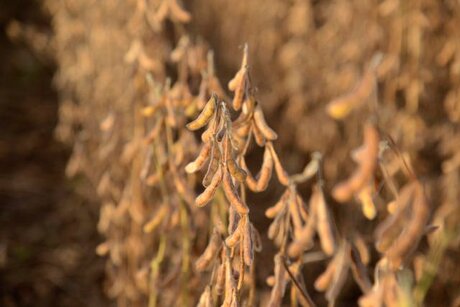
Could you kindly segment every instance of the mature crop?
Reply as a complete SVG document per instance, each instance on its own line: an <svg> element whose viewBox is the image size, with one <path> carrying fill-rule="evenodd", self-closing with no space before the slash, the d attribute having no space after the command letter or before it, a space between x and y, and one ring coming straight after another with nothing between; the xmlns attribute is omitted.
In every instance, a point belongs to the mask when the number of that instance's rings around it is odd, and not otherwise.
<svg viewBox="0 0 460 307"><path fill-rule="evenodd" d="M441 285L456 279L446 274L441 261L453 265L456 254L448 257L459 237L458 171L460 164L458 124L458 89L459 61L457 40L460 7L450 1L363 1L317 3L313 1L247 1L225 4L221 1L192 1L187 12L178 0L133 0L121 5L101 1L94 9L88 1L67 1L66 6L50 3L57 32L57 58L61 65L57 80L62 96L60 123L56 135L74 145L74 153L66 171L71 176L81 172L93 183L101 204L98 228L105 238L96 251L107 258L107 293L121 306L249 306L314 305L407 306L423 305L436 277ZM243 13L254 17L255 28L229 18ZM247 29L248 43L235 55L234 51L241 41L236 33ZM86 24L67 15L84 16L95 28L85 35ZM458 293L452 290L448 299L451 303ZM430 101L445 101L433 107ZM434 42L430 49L424 38Z"/></svg>

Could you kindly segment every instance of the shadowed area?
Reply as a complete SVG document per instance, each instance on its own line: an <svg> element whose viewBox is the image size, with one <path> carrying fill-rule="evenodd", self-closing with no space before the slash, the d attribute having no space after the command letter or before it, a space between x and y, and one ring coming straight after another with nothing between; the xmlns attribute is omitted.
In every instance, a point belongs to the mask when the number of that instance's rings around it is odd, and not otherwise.
<svg viewBox="0 0 460 307"><path fill-rule="evenodd" d="M14 34L13 26L16 22L33 26L47 34L49 30L49 17L40 13L40 5L34 1L11 1L0 4L0 225L0 306L86 306L108 305L102 293L103 261L95 255L94 250L98 237L96 230L96 207L75 192L78 182L68 182L64 173L66 162L70 153L69 149L54 139L54 131L57 121L58 100L52 84L55 67L49 57L42 56L20 39L14 40L7 34Z"/></svg>

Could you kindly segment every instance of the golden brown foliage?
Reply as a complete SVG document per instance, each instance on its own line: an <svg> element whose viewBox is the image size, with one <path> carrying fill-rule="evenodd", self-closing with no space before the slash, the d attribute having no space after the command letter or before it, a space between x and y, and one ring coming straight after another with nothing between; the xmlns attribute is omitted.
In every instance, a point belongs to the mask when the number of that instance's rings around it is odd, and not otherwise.
<svg viewBox="0 0 460 307"><path fill-rule="evenodd" d="M455 42L460 8L451 1L276 1L195 1L189 3L172 0L129 0L122 8L108 2L91 9L85 1L70 1L66 7L55 4L58 55L61 66L57 84L64 91L58 137L74 142L74 153L67 170L70 176L82 171L94 184L102 204L99 228L107 239L97 250L108 257L109 293L121 305L145 305L148 296L150 305L263 305L278 306L289 300L292 305L312 305L317 302L339 303L350 273L362 292L351 294L361 306L389 306L413 300L421 304L435 276L430 267L440 268L440 260L458 236L458 131L458 46ZM428 254L417 248L426 233L431 211L440 228L430 235ZM258 231L268 228L258 211L273 221L261 238L273 240L277 249L257 254L261 247ZM97 28L86 38L87 25L82 21L64 19L68 11L85 16ZM417 260L420 276L411 285L409 276L416 258L426 254L426 260ZM272 272L270 295L260 282L269 267ZM323 274L312 270L312 261L326 261ZM111 17L114 23L101 23L92 9ZM291 175L290 170L298 169L311 153L310 162L302 173ZM241 59L235 56L235 48L247 39ZM227 91L222 86L225 74L232 75ZM308 284L326 295L307 293ZM197 34L204 36L214 51L210 51ZM218 78L213 54L222 69ZM365 218L356 213L358 203ZM428 177L426 184L416 174ZM284 295L290 286L290 298ZM375 270L374 280L368 275Z"/></svg>

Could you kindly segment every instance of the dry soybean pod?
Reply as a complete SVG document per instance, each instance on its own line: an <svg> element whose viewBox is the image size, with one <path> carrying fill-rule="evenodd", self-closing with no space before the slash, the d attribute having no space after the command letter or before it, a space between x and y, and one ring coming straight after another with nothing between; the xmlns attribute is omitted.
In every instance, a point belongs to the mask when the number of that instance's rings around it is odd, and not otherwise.
<svg viewBox="0 0 460 307"><path fill-rule="evenodd" d="M214 93L206 104L202 111L195 120L187 124L186 127L190 130L194 131L199 129L206 125L209 122L217 107L217 97Z"/></svg>
<svg viewBox="0 0 460 307"><path fill-rule="evenodd" d="M229 80L228 87L230 91L235 91L237 87L241 82L241 80L243 76L243 71L241 68L230 81Z"/></svg>
<svg viewBox="0 0 460 307"><path fill-rule="evenodd" d="M158 118L160 119L157 119L153 127L144 139L145 144L150 144L155 140L153 139L157 138L161 131L163 127L163 118Z"/></svg>
<svg viewBox="0 0 460 307"><path fill-rule="evenodd" d="M172 99L169 94L165 99L165 104L167 113L166 118L166 124L170 126L171 127L177 127L177 120L175 112L175 109L173 105Z"/></svg>
<svg viewBox="0 0 460 307"><path fill-rule="evenodd" d="M247 151L248 150L251 143L253 132L252 126L251 128L250 126L249 132L244 144L240 147L238 151L239 151L240 156L242 156L246 155Z"/></svg>
<svg viewBox="0 0 460 307"><path fill-rule="evenodd" d="M255 126L259 129L262 134L267 140L272 141L277 139L277 135L275 131L271 128L268 125L265 120L262 109L260 105L257 105L255 108L253 117L254 119Z"/></svg>
<svg viewBox="0 0 460 307"><path fill-rule="evenodd" d="M230 234L234 232L238 226L240 218L239 214L236 211L231 205L228 209L228 225L227 230L228 228L228 233Z"/></svg>
<svg viewBox="0 0 460 307"><path fill-rule="evenodd" d="M162 1L161 3L156 10L156 11L154 14L154 18L155 18L157 22L161 22L165 19L168 14L169 10L169 5L168 1Z"/></svg>
<svg viewBox="0 0 460 307"><path fill-rule="evenodd" d="M253 121L251 124L252 131L254 136L254 138L258 146L262 147L265 146L266 142L265 138L262 133L257 127Z"/></svg>
<svg viewBox="0 0 460 307"><path fill-rule="evenodd" d="M240 241L243 230L244 225L244 219L240 219L238 223L238 225L234 232L229 235L225 240L226 245L231 248L235 247L238 242Z"/></svg>
<svg viewBox="0 0 460 307"><path fill-rule="evenodd" d="M282 166L277 155L275 150L274 149L272 142L267 142L266 147L267 145L269 149L274 163L275 169L279 182L283 185L287 186L289 182L289 177L288 175Z"/></svg>
<svg viewBox="0 0 460 307"><path fill-rule="evenodd" d="M385 252L396 238L401 231L404 226L406 214L406 209L413 201L416 186L415 182L408 184L402 188L396 201L396 205L397 211L378 226L375 232L375 237L377 238L376 245L376 249L380 252Z"/></svg>
<svg viewBox="0 0 460 307"><path fill-rule="evenodd" d="M328 209L325 200L324 195L321 189L316 186L314 193L317 193L317 200L315 210L317 217L317 221L316 226L317 230L320 240L321 246L326 255L331 256L334 252L336 248L335 240L333 230L332 223Z"/></svg>
<svg viewBox="0 0 460 307"><path fill-rule="evenodd" d="M238 213L242 215L246 214L249 212L249 208L247 206L241 199L236 192L229 172L225 170L224 171L223 186L224 192L228 200Z"/></svg>
<svg viewBox="0 0 460 307"><path fill-rule="evenodd" d="M372 220L376 217L377 213L376 207L374 203L372 195L373 193L373 188L372 183L370 183L366 185L357 193L356 198L360 201L361 205L361 209L364 215L367 219Z"/></svg>
<svg viewBox="0 0 460 307"><path fill-rule="evenodd" d="M166 215L168 214L169 210L169 206L167 205L162 205L154 215L152 219L144 225L143 230L146 233L150 233L154 231L159 225L163 220Z"/></svg>
<svg viewBox="0 0 460 307"><path fill-rule="evenodd" d="M237 135L233 135L232 138L233 143L235 147L235 151L237 156L240 157L246 154L242 151L245 149L246 141L248 140ZM241 165L240 163L240 167L242 167ZM239 159L238 160L239 162Z"/></svg>
<svg viewBox="0 0 460 307"><path fill-rule="evenodd" d="M243 169L239 167L234 159L229 159L225 162L227 162L227 166L228 170L232 177L238 180L239 182L244 183L246 179L247 175L247 174Z"/></svg>
<svg viewBox="0 0 460 307"><path fill-rule="evenodd" d="M233 127L235 130L234 132L238 129L242 128L246 126L247 126L248 119L250 118L250 114L245 113L247 112L241 111L243 112L239 112L238 116L232 122ZM243 107L246 103L246 99L243 103Z"/></svg>
<svg viewBox="0 0 460 307"><path fill-rule="evenodd" d="M233 136L238 136L242 138L247 138L247 137L249 134L251 126L249 120L242 121L239 121L239 117L237 120L232 123L232 130Z"/></svg>
<svg viewBox="0 0 460 307"><path fill-rule="evenodd" d="M189 12L185 11L182 7L180 7L176 0L169 0L168 3L170 13L173 17L173 18L182 23L188 23L191 19L192 18Z"/></svg>
<svg viewBox="0 0 460 307"><path fill-rule="evenodd" d="M221 245L221 239L220 235L216 229L214 229L208 245L203 253L197 260L195 263L195 267L199 272L204 270L208 268L214 258L218 253L218 251Z"/></svg>
<svg viewBox="0 0 460 307"><path fill-rule="evenodd" d="M260 172L257 179L256 190L259 191L264 191L267 187L271 178L273 170L273 159L269 150L266 146L264 152L263 160Z"/></svg>
<svg viewBox="0 0 460 307"><path fill-rule="evenodd" d="M313 193L310 199L310 208L311 212L306 224L295 239L290 245L288 249L288 255L291 257L297 257L302 254L303 251L312 247L313 243L312 241L314 237L316 226L317 221L316 204L314 204L318 202L318 197L317 193Z"/></svg>
<svg viewBox="0 0 460 307"><path fill-rule="evenodd" d="M326 299L328 300L329 304L333 306L346 280L347 275L349 266L349 249L350 249L349 245L346 241L342 246L340 251L337 253L336 257L338 258L337 261L333 279L330 285L327 290L326 295Z"/></svg>
<svg viewBox="0 0 460 307"><path fill-rule="evenodd" d="M353 247L356 248L359 253L360 258L362 262L366 265L368 264L370 260L370 256L368 247L367 247L366 243L363 238L360 234L356 234L353 238Z"/></svg>
<svg viewBox="0 0 460 307"><path fill-rule="evenodd" d="M416 244L424 233L425 228L429 215L428 204L427 204L422 185L418 182L416 182L415 198L412 204L412 216L403 234L400 235L386 252L391 265L394 268L399 268L404 258Z"/></svg>
<svg viewBox="0 0 460 307"><path fill-rule="evenodd" d="M296 198L297 206L300 212L300 214L304 222L305 222L308 220L309 216L305 203L301 196L298 194L296 194Z"/></svg>
<svg viewBox="0 0 460 307"><path fill-rule="evenodd" d="M228 84L228 87L230 91L235 91L236 88L240 82L243 70L247 65L248 59L248 46L249 45L245 44L243 52L243 57L240 69L235 76L235 77L230 80Z"/></svg>
<svg viewBox="0 0 460 307"><path fill-rule="evenodd" d="M268 229L268 233L267 234L269 239L273 240L279 233L281 229L281 227L285 219L285 217L286 211L284 210L279 213L278 214L270 225Z"/></svg>
<svg viewBox="0 0 460 307"><path fill-rule="evenodd" d="M238 80L238 84L237 84L234 92L234 96L232 104L234 110L236 111L240 110L244 99L245 93L247 89L248 83L248 75L247 68L242 68L241 75L241 76Z"/></svg>
<svg viewBox="0 0 460 307"><path fill-rule="evenodd" d="M214 132L214 125L215 119L213 118L209 123L209 124L205 131L202 133L201 138L202 142L207 143L212 139Z"/></svg>
<svg viewBox="0 0 460 307"><path fill-rule="evenodd" d="M290 195L290 193L289 189L286 189L286 190L283 194L279 200L276 204L269 208L265 211L265 216L269 218L275 218L275 216L277 216L279 212L285 208L287 201Z"/></svg>
<svg viewBox="0 0 460 307"><path fill-rule="evenodd" d="M289 215L287 211L283 214L283 218L280 223L280 227L278 233L274 239L273 240L276 246L280 247L285 246L286 242L287 242L288 236L290 230Z"/></svg>
<svg viewBox="0 0 460 307"><path fill-rule="evenodd" d="M238 166L235 160L232 155L233 149L230 137L231 136L227 135L224 141L224 146L226 153L226 165L229 172L231 176L240 182L244 182L247 176L246 172L241 168Z"/></svg>
<svg viewBox="0 0 460 307"><path fill-rule="evenodd" d="M228 86L231 91L234 91L234 98L232 103L234 110L238 111L240 109L243 102L245 93L249 84L248 75L247 63L248 59L248 48L247 43L244 48L242 64L240 69L235 76L229 83Z"/></svg>
<svg viewBox="0 0 460 307"><path fill-rule="evenodd" d="M367 269L362 260L361 259L360 253L354 244L351 244L350 254L352 275L363 293L369 293L372 289L372 285L369 278Z"/></svg>
<svg viewBox="0 0 460 307"><path fill-rule="evenodd" d="M322 158L322 154L318 152L315 152L311 154L312 158L311 161L307 164L302 172L303 173L293 175L291 176L291 180L292 182L297 184L302 183L310 179L311 178L320 171L320 163Z"/></svg>
<svg viewBox="0 0 460 307"><path fill-rule="evenodd" d="M244 242L244 234L243 232L243 236L240 241L239 252L239 268L238 275L239 273L238 280L237 289L238 291L242 288L244 280L245 273L244 246L243 248Z"/></svg>
<svg viewBox="0 0 460 307"><path fill-rule="evenodd" d="M198 156L197 157L194 161L187 164L185 168L185 171L190 174L198 171L203 167L209 156L212 145L211 142L208 142L203 145Z"/></svg>
<svg viewBox="0 0 460 307"><path fill-rule="evenodd" d="M210 160L207 171L203 179L202 183L204 187L208 187L209 186L211 182L213 177L217 171L221 162L221 154L219 146L219 144L213 140L212 143L212 148Z"/></svg>
<svg viewBox="0 0 460 307"><path fill-rule="evenodd" d="M303 228L303 224L299 209L297 205L296 198L297 192L296 192L294 187L292 186L291 190L291 194L288 201L290 216L294 229L294 237L297 237L296 233L298 234L301 230Z"/></svg>
<svg viewBox="0 0 460 307"><path fill-rule="evenodd" d="M352 91L344 95L333 100L327 105L326 110L329 116L335 119L342 119L346 117L353 109L361 105L372 93L375 87L376 80L375 76L374 69L368 68L363 76L359 82Z"/></svg>
<svg viewBox="0 0 460 307"><path fill-rule="evenodd" d="M408 213L407 210L400 210L391 216L380 225L378 227L376 231L376 250L382 253L386 252L390 247L403 230L405 224L408 217Z"/></svg>
<svg viewBox="0 0 460 307"><path fill-rule="evenodd" d="M363 188L371 179L377 164L379 145L379 133L372 123L367 122L364 128L364 137L365 153L363 153L363 157L360 161L358 168L349 179L344 182L342 182L335 186L332 192L333 197L339 202L345 202L350 200L354 194Z"/></svg>
<svg viewBox="0 0 460 307"><path fill-rule="evenodd" d="M229 307L231 303L233 298L233 292L236 291L236 286L234 277L233 272L230 255L228 249L226 249L226 253L224 261L225 261L225 292L224 305L228 304Z"/></svg>
<svg viewBox="0 0 460 307"><path fill-rule="evenodd" d="M219 266L217 270L216 282L215 286L216 292L219 296L220 295L223 293L225 286L225 264L223 261Z"/></svg>
<svg viewBox="0 0 460 307"><path fill-rule="evenodd" d="M250 122L251 116L253 114L247 114L243 112L241 112L239 116L233 121L232 125L234 134L244 137L248 135L250 126ZM243 109L245 105L244 103L243 107Z"/></svg>
<svg viewBox="0 0 460 307"><path fill-rule="evenodd" d="M314 285L315 289L318 291L323 292L327 290L330 286L333 280L335 272L337 269L337 264L338 260L337 256L331 260L326 268L326 270L315 280Z"/></svg>
<svg viewBox="0 0 460 307"><path fill-rule="evenodd" d="M306 225L302 228L302 230L298 232L298 236L290 245L288 249L288 253L290 257L297 257L302 254L303 251L309 249L313 246L313 239L315 234L316 216L313 215L312 214Z"/></svg>
<svg viewBox="0 0 460 307"><path fill-rule="evenodd" d="M248 188L255 192L260 192L266 189L271 178L273 167L273 161L269 150L265 147L264 153L263 160L260 172L257 176L257 179L254 178L250 172L243 158L242 161L242 166L245 170L248 175L246 180Z"/></svg>
<svg viewBox="0 0 460 307"><path fill-rule="evenodd" d="M206 143L210 141L217 133L220 126L222 126L222 122L220 118L221 116L221 110L220 108L216 108L214 114L209 122L207 129L203 132L201 136L201 140Z"/></svg>
<svg viewBox="0 0 460 307"><path fill-rule="evenodd" d="M245 101L243 105L243 113L248 115L248 118L252 118L254 111L255 107L257 104L254 95L251 94Z"/></svg>
<svg viewBox="0 0 460 307"><path fill-rule="evenodd" d="M275 282L271 292L270 300L268 306L271 307L276 307L281 306L282 299L284 295L286 286L285 272L285 268L282 263L283 259L281 254L276 254L274 261L274 274Z"/></svg>
<svg viewBox="0 0 460 307"><path fill-rule="evenodd" d="M195 203L198 207L202 207L206 205L213 197L218 187L222 180L223 175L222 172L222 168L219 167L217 171L214 175L209 186L196 198Z"/></svg>
<svg viewBox="0 0 460 307"><path fill-rule="evenodd" d="M246 221L244 226L243 235L243 241L242 245L243 245L244 262L247 266L251 266L254 258L254 246L252 232L252 226L247 216L247 214L245 217Z"/></svg>

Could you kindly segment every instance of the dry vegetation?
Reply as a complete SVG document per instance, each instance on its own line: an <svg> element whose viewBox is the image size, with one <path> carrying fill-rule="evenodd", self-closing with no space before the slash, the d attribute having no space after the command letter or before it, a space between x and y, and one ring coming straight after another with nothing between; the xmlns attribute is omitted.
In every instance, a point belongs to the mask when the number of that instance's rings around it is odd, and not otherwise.
<svg viewBox="0 0 460 307"><path fill-rule="evenodd" d="M460 77L460 4L455 1L420 0L348 1L227 1L130 0L121 2L81 0L48 1L46 6L53 18L55 57L59 66L56 81L61 101L57 137L74 148L65 173L72 178L82 174L91 184L100 201L98 230L106 239L96 247L96 253L106 258L106 294L121 306L404 306L458 306L460 299L459 241L460 93L458 89ZM27 29L15 23L16 34L27 36Z"/></svg>

